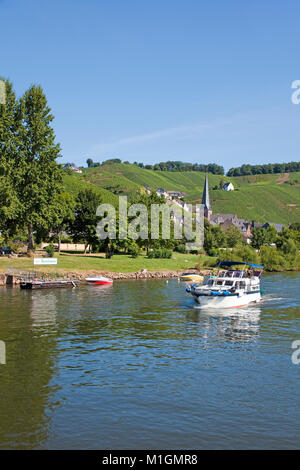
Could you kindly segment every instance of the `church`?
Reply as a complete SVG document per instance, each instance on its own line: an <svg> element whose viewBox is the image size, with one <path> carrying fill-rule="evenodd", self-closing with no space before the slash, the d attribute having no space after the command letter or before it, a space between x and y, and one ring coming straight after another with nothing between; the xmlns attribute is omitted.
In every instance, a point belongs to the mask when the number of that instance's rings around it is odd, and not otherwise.
<svg viewBox="0 0 300 470"><path fill-rule="evenodd" d="M237 227L247 244L251 242L251 223L247 220L238 218L236 214L225 214L219 213L213 214L212 209L210 202L209 188L208 179L208 174L206 174L204 187L202 199L202 203L204 206L204 217L213 225L221 225L222 230L226 231L231 225Z"/></svg>

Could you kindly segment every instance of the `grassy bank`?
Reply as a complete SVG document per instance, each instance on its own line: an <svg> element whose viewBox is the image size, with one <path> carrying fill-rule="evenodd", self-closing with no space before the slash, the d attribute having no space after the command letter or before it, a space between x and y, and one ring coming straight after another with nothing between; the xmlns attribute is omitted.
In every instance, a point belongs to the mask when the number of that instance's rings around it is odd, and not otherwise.
<svg viewBox="0 0 300 470"><path fill-rule="evenodd" d="M143 255L136 258L132 258L127 255L116 255L111 259L105 259L104 253L90 255L78 254L67 254L63 253L58 256L58 266L33 266L33 260L25 257L19 258L14 258L0 257L0 272L4 272L8 268L14 268L22 270L31 270L47 272L62 272L99 271L105 271L125 273L140 271L142 269L146 269L149 271L183 270L197 265L199 259L199 255L173 253L172 259L149 259ZM36 257L40 256L36 253Z"/></svg>
<svg viewBox="0 0 300 470"><path fill-rule="evenodd" d="M145 269L150 272L183 270L196 267L200 261L201 268L208 269L215 267L217 258L213 257L188 254L172 253L172 259L149 259L145 256L140 256L137 258L132 258L127 255L114 255L112 259L106 259L104 254L100 253L91 255L62 253L58 257L58 266L33 266L33 259L25 257L15 258L0 257L0 273L4 273L9 268L14 268L18 270L31 270L50 273L86 273L91 271L100 272L131 273ZM265 259L265 270L270 272L283 271L299 271L299 266L285 266L281 263L268 269L268 263ZM225 258L238 260L241 258L235 254L227 253ZM260 260L253 260L249 259L252 262L263 262ZM40 256L37 252L36 257ZM272 259L274 254L272 253Z"/></svg>

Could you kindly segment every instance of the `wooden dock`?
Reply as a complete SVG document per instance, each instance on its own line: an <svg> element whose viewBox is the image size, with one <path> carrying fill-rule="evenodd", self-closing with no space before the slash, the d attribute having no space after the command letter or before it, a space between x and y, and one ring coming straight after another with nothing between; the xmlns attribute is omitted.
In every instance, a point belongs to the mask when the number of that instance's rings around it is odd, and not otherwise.
<svg viewBox="0 0 300 470"><path fill-rule="evenodd" d="M72 287L73 288L77 286L76 282L72 280L32 280L24 281L24 280L20 282L20 288L23 289L42 289L57 288L61 288Z"/></svg>
<svg viewBox="0 0 300 470"><path fill-rule="evenodd" d="M4 286L19 287L22 289L44 289L55 288L78 287L79 279L74 276L68 277L51 276L51 274L38 271L20 271L16 269L12 268L7 268L5 274L0 275L0 285Z"/></svg>

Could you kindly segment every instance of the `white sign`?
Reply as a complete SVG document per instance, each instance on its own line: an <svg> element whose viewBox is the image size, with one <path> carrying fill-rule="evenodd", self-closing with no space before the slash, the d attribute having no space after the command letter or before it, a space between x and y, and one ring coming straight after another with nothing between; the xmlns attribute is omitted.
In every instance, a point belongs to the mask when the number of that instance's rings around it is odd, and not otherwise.
<svg viewBox="0 0 300 470"><path fill-rule="evenodd" d="M58 258L34 258L34 265L57 265Z"/></svg>

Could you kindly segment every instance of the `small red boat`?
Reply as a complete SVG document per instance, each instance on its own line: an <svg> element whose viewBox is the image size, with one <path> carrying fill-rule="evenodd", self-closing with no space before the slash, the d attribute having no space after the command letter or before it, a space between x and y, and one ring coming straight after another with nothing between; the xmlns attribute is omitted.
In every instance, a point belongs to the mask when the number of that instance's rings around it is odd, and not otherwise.
<svg viewBox="0 0 300 470"><path fill-rule="evenodd" d="M112 284L113 282L113 280L109 278L107 278L103 276L97 276L93 277L89 277L85 279L88 284L99 285L103 285Z"/></svg>

